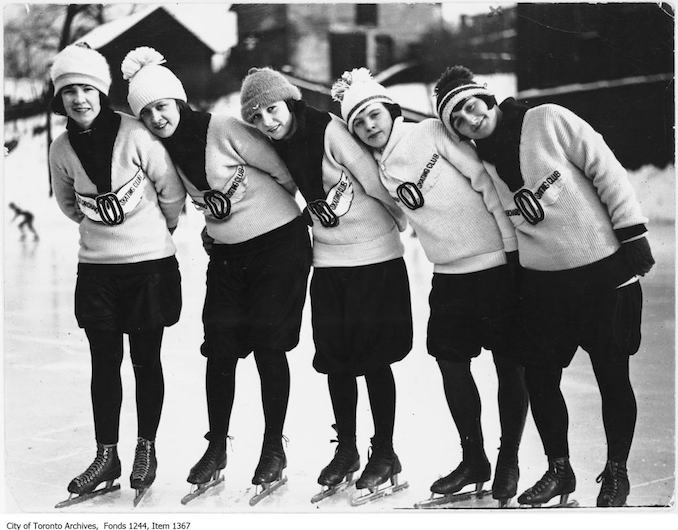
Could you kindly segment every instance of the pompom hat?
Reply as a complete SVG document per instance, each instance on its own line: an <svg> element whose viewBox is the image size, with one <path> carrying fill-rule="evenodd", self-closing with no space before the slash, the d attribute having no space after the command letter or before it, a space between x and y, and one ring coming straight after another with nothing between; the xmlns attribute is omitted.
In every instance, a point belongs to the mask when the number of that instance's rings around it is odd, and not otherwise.
<svg viewBox="0 0 678 530"><path fill-rule="evenodd" d="M342 117L347 124L349 131L353 133L353 126L356 115L369 105L373 103L384 103L393 104L395 103L388 95L384 86L375 81L367 68L358 68L343 73L340 79L336 81L332 87L331 92L332 98L336 101L340 102Z"/></svg>
<svg viewBox="0 0 678 530"><path fill-rule="evenodd" d="M290 83L282 74L268 67L262 68L251 68L242 83L240 96L241 106L241 117L247 122L251 122L256 111L278 101L293 100L301 100L301 94L298 88Z"/></svg>
<svg viewBox="0 0 678 530"><path fill-rule="evenodd" d="M121 64L123 79L129 81L128 102L133 113L137 118L145 106L161 99L175 99L187 102L187 97L183 85L171 70L161 65L166 62L161 54L151 47L138 47L127 54Z"/></svg>
<svg viewBox="0 0 678 530"><path fill-rule="evenodd" d="M68 85L75 84L86 84L92 86L104 94L108 95L111 83L110 68L104 56L84 43L67 45L55 57L49 73L54 86L54 91L57 95L61 89Z"/></svg>

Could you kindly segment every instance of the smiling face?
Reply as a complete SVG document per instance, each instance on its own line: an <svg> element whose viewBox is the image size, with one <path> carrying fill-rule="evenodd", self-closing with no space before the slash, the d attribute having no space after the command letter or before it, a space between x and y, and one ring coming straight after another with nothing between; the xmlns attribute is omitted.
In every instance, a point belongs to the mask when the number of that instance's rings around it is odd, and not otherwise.
<svg viewBox="0 0 678 530"><path fill-rule="evenodd" d="M294 131L294 116L290 111L285 101L277 101L263 108L258 109L253 115L250 122L260 131L273 140L281 140L289 137Z"/></svg>
<svg viewBox="0 0 678 530"><path fill-rule="evenodd" d="M97 89L90 85L84 84L72 84L64 87L61 91L61 95L63 106L67 116L75 121L78 125L84 129L88 129L101 111L100 93Z"/></svg>
<svg viewBox="0 0 678 530"><path fill-rule="evenodd" d="M168 138L172 136L176 129L180 121L180 113L175 99L167 98L158 100L147 105L140 111L140 117L146 127L154 134L160 138Z"/></svg>
<svg viewBox="0 0 678 530"><path fill-rule="evenodd" d="M366 107L356 115L353 124L353 131L363 143L374 149L381 149L386 145L390 136L393 125L393 119L390 113L383 103L372 103Z"/></svg>
<svg viewBox="0 0 678 530"><path fill-rule="evenodd" d="M495 104L490 110L484 100L474 96L466 99L460 109L452 112L450 120L453 128L461 135L467 138L476 140L489 137L495 131L498 121L498 108Z"/></svg>

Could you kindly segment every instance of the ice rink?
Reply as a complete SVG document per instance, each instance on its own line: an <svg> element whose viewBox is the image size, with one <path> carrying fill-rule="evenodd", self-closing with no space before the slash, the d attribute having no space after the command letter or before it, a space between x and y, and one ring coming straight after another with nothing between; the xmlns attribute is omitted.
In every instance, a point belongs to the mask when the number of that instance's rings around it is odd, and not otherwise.
<svg viewBox="0 0 678 530"><path fill-rule="evenodd" d="M351 508L347 492L313 505L309 500L319 489L316 476L332 455L333 419L325 377L313 371L309 304L305 310L300 345L288 354L292 381L286 428L289 483L253 508L247 502L255 491L250 481L259 456L263 424L258 377L252 356L239 363L225 483L184 507L179 501L190 489L185 476L206 448L207 419L204 392L205 359L198 353L202 337L201 314L207 258L200 244L201 215L189 208L174 236L178 249L184 304L180 322L165 332L163 350L166 397L157 441L158 475L151 491L136 509L132 508L133 491L128 487L136 436L133 377L128 355L123 364L124 395L119 448L123 469L120 491L60 511L87 514L163 513L168 514L259 513L400 512L411 509L415 502L428 497L429 484L455 467L462 456L458 437L445 403L439 370L424 348L431 270L416 239L404 233L415 320L415 345L409 356L394 366L397 389L397 413L394 444L404 468L400 478L409 482L409 489L359 508ZM73 298L77 259L77 226L62 215L48 193L44 140L22 141L4 161L4 432L4 512L55 514L54 505L67 497L66 484L92 461L95 449L89 389L90 362L87 341L73 317ZM644 293L643 343L632 361L632 377L638 403L638 426L628 466L632 489L627 503L644 511L663 512L673 505L675 486L675 378L674 317L675 247L673 224L651 222L649 238L658 264L642 282ZM594 506L599 487L595 480L605 464L605 445L598 392L587 355L581 349L563 377L563 389L569 407L571 461L579 482L574 496L583 508ZM495 373L490 354L485 352L472 364L483 402L485 448L493 467L499 442ZM546 460L533 422L529 417L520 452L521 477L519 491L531 486L546 470ZM22 240L6 206L10 200L34 212L40 241ZM366 461L372 424L364 381L359 382L358 441L363 466ZM495 507L485 501L461 506L481 508Z"/></svg>

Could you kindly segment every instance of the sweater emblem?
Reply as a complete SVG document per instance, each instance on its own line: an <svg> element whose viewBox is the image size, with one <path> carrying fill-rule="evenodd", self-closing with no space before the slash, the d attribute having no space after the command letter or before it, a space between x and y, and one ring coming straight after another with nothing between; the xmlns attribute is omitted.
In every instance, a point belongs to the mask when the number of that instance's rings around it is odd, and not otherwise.
<svg viewBox="0 0 678 530"><path fill-rule="evenodd" d="M83 214L93 221L103 223L110 226L117 225L123 223L126 217L140 202L143 196L142 186L146 177L143 171L140 168L135 175L116 192L109 192L98 195L93 198L82 195L76 192L76 201Z"/></svg>
<svg viewBox="0 0 678 530"><path fill-rule="evenodd" d="M201 211L206 215L210 215L217 220L224 220L231 214L232 205L240 201L244 196L247 186L247 177L244 166L238 165L232 177L219 189L211 189L203 193L202 197L203 201L192 198L192 202L196 208Z"/></svg>
<svg viewBox="0 0 678 530"><path fill-rule="evenodd" d="M339 181L330 189L325 200L316 200L308 203L308 210L317 217L323 227L330 228L337 226L339 223L339 218L345 215L350 209L353 200L354 194L352 183L346 174L342 171Z"/></svg>
<svg viewBox="0 0 678 530"><path fill-rule="evenodd" d="M562 175L558 170L555 170L539 182L532 190L523 188L514 194L514 202L518 211L528 223L535 225L544 220L545 216L543 205L550 205L556 201L563 186ZM516 210L511 210L506 212L509 217L511 214L516 215Z"/></svg>
<svg viewBox="0 0 678 530"><path fill-rule="evenodd" d="M424 197L421 191L432 170L440 158L439 153L434 153L426 164L416 182L405 182L399 185L396 189L397 198L393 198L396 202L400 202L405 205L408 209L413 210L420 208L424 205Z"/></svg>

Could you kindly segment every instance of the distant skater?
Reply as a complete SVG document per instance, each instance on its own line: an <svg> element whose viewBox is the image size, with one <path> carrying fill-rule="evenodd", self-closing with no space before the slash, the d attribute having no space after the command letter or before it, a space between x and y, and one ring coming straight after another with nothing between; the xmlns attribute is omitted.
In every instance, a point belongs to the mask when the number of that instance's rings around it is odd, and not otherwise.
<svg viewBox="0 0 678 530"><path fill-rule="evenodd" d="M8 207L14 211L14 216L10 222L14 222L17 218L22 218L18 225L21 235L20 240L25 240L26 236L26 230L33 233L33 237L35 241L39 240L38 234L33 225L34 217L33 213L27 210L20 209L14 202L10 202Z"/></svg>

